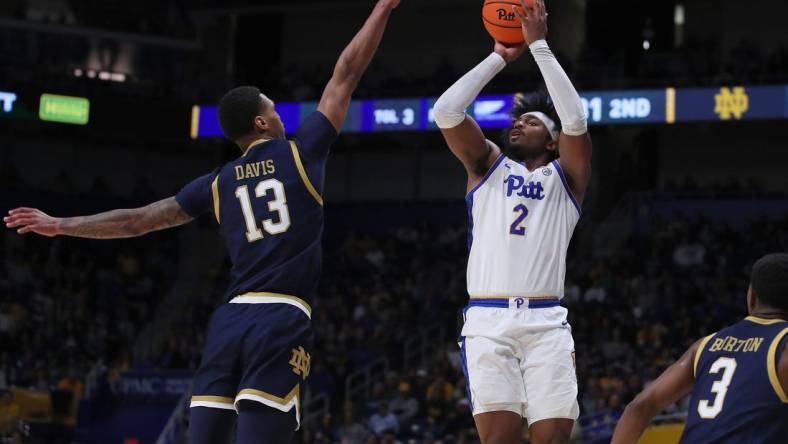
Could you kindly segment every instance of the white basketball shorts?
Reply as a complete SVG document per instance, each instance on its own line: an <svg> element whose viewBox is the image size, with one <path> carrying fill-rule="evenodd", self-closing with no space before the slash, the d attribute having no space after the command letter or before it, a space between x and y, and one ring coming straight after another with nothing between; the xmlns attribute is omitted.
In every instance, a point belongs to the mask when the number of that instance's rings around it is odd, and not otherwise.
<svg viewBox="0 0 788 444"><path fill-rule="evenodd" d="M531 424L542 419L565 418L576 420L579 414L579 406L577 400L578 389L575 368L574 343L567 317L567 310L559 305L557 299L552 302L512 298L498 299L471 300L464 314L465 320L459 344L474 415L495 411L511 411L525 418Z"/></svg>

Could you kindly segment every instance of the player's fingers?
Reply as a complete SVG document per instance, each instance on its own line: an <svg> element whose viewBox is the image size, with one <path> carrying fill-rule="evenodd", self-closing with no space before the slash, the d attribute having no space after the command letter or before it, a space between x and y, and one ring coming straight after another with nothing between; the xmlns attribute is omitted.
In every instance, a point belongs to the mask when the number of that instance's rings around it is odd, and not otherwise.
<svg viewBox="0 0 788 444"><path fill-rule="evenodd" d="M28 213L33 211L36 209L25 207L18 207L20 208L16 208L9 211L9 214Z"/></svg>
<svg viewBox="0 0 788 444"><path fill-rule="evenodd" d="M24 234L32 231L32 230L31 226L25 226L17 230L17 233L22 234Z"/></svg>
<svg viewBox="0 0 788 444"><path fill-rule="evenodd" d="M513 5L512 6L512 10L520 20L521 22L525 23L527 16L521 12L521 11L517 6ZM520 0L523 2L524 4L524 0Z"/></svg>
<svg viewBox="0 0 788 444"><path fill-rule="evenodd" d="M4 218L4 221L8 227L17 226L20 222L20 217L18 216L11 216Z"/></svg>
<svg viewBox="0 0 788 444"><path fill-rule="evenodd" d="M6 224L8 228L14 228L20 226L26 225L29 223L22 219L16 219L11 221L6 223Z"/></svg>
<svg viewBox="0 0 788 444"><path fill-rule="evenodd" d="M526 1L527 0L520 0L521 5L523 9L526 13L525 16L532 15L533 11L534 13L534 8L529 5Z"/></svg>
<svg viewBox="0 0 788 444"><path fill-rule="evenodd" d="M39 223L40 219L36 217L29 215L22 215L24 216L19 216L15 218L15 222L16 221L23 224L32 224Z"/></svg>

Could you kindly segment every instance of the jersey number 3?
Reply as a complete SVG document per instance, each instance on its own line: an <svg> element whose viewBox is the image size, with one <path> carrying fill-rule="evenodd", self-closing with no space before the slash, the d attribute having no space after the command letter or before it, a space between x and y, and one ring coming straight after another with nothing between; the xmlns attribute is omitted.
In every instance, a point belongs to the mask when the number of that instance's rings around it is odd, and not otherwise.
<svg viewBox="0 0 788 444"><path fill-rule="evenodd" d="M706 419L714 419L722 410L726 395L737 366L735 358L721 357L714 361L708 373L719 373L722 369L722 376L712 384L711 391L715 396L711 403L707 400L701 400L698 405L698 413L701 418Z"/></svg>
<svg viewBox="0 0 788 444"><path fill-rule="evenodd" d="M267 196L269 192L273 192L273 199L268 202L268 207L269 211L277 213L279 221L275 222L271 219L266 219L262 221L262 227L268 234L273 235L279 234L287 231L291 224L284 187L280 181L275 179L269 179L259 182L254 189L255 195L258 198ZM247 230L246 235L248 241L253 242L261 239L265 236L257 224L252 207L252 204L247 184L237 187L235 194L240 202Z"/></svg>

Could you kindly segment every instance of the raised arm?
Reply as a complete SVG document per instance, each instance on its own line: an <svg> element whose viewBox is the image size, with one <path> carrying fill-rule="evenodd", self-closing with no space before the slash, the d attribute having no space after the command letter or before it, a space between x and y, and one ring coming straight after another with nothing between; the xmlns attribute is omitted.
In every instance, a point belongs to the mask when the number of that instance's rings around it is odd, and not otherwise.
<svg viewBox="0 0 788 444"><path fill-rule="evenodd" d="M468 174L468 190L474 187L486 173L501 152L497 146L486 138L478 125L472 117L468 116L465 112L481 91L508 63L518 58L524 51L525 45L514 47L508 47L496 42L494 52L450 87L436 102L434 108L435 120L452 152L464 165Z"/></svg>
<svg viewBox="0 0 788 444"><path fill-rule="evenodd" d="M521 21L526 42L543 76L547 88L561 122L562 131L559 137L559 162L566 175L570 186L578 202L582 202L590 179L592 150L592 145L587 128L587 117L578 93L546 43L547 27L547 13L543 0L535 0L534 7L528 6L524 0L519 0L527 15L523 15L518 9L514 9Z"/></svg>
<svg viewBox="0 0 788 444"><path fill-rule="evenodd" d="M352 95L376 51L382 39L391 11L399 5L400 0L379 0L374 9L359 32L355 36L341 54L335 66L333 74L325 88L318 106L318 111L325 115L338 132L341 130L348 110Z"/></svg>
<svg viewBox="0 0 788 444"><path fill-rule="evenodd" d="M682 357L667 369L652 383L646 388L631 402L627 406L615 429L611 444L635 444L643 433L653 417L659 412L668 406L678 401L691 392L694 382L694 362L700 341L696 341L685 353Z"/></svg>
<svg viewBox="0 0 788 444"><path fill-rule="evenodd" d="M114 210L93 215L65 218L52 217L37 209L24 207L11 210L8 216L4 218L7 228L16 228L18 233L27 233L31 232L50 237L61 235L97 239L109 239L135 237L151 232L181 225L194 220L181 207L173 196L139 208Z"/></svg>

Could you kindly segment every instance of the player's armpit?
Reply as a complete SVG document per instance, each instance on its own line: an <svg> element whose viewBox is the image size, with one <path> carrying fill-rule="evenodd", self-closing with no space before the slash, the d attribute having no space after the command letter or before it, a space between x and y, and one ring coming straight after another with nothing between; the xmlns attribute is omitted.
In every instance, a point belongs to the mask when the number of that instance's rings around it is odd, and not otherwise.
<svg viewBox="0 0 788 444"><path fill-rule="evenodd" d="M611 444L635 444L650 422L652 417L671 404L676 402L691 392L694 382L694 360L700 341L697 341L686 351L682 357L668 368L653 382L647 387L631 402L627 406L615 430Z"/></svg>
<svg viewBox="0 0 788 444"><path fill-rule="evenodd" d="M452 128L443 128L441 131L451 151L462 163L468 173L468 190L472 189L485 175L501 153L500 148L492 142L487 140L476 122L469 115L463 122Z"/></svg>
<svg viewBox="0 0 788 444"><path fill-rule="evenodd" d="M592 143L588 132L578 136L571 136L561 132L559 139L559 150L560 156L558 161L567 178L570 187L577 201L582 204L591 175Z"/></svg>

